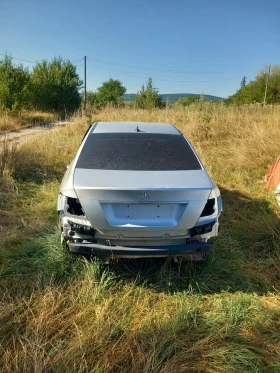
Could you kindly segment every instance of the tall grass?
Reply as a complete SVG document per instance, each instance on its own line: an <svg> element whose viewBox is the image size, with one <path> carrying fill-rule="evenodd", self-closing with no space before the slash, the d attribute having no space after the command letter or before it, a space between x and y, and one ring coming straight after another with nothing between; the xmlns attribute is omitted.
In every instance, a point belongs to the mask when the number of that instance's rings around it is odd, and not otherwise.
<svg viewBox="0 0 280 373"><path fill-rule="evenodd" d="M55 128L15 150L12 161L5 166L5 171L17 186L17 190L8 198L3 208L10 216L0 214L0 220L3 230L0 242L1 305L0 310L1 339L0 366L2 372L191 372L215 373L220 372L265 372L278 373L280 369L280 267L279 210L273 194L264 190L262 182L266 170L279 153L280 125L280 112L273 108L239 108L208 105L197 107L148 111L123 109L105 109L97 114L93 113L63 128ZM55 202L60 180L67 164L71 161L89 123L96 120L111 121L133 120L173 123L184 132L191 141L212 177L221 189L224 206L219 237L215 241L215 249L208 257L207 261L198 265L181 263L174 265L170 259L147 260L123 259L116 260L107 268L99 257L88 260L73 256L61 249L56 224Z"/></svg>
<svg viewBox="0 0 280 373"><path fill-rule="evenodd" d="M12 131L16 131L25 128L32 127L53 122L58 120L58 115L54 113L47 113L35 111L33 112L21 112L18 114L13 114L4 111L0 111L0 134Z"/></svg>

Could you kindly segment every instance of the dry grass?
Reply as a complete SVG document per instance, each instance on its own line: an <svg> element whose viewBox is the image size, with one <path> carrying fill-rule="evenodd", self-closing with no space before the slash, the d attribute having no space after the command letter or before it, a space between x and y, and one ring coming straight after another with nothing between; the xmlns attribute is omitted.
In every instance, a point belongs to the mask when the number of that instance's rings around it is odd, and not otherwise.
<svg viewBox="0 0 280 373"><path fill-rule="evenodd" d="M102 271L98 263L83 263L79 269L79 277L65 286L50 283L41 290L34 290L31 296L5 300L5 308L2 312L3 330L3 356L2 360L4 371L35 372L191 372L262 372L267 371L278 372L280 351L279 341L280 305L280 297L275 295L259 296L238 292L233 294L223 293L207 296L200 294L180 293L171 295L163 292L159 293L133 283L129 284L122 283L106 270Z"/></svg>
<svg viewBox="0 0 280 373"><path fill-rule="evenodd" d="M38 126L44 124L53 122L57 120L58 116L52 113L36 112L22 112L19 114L15 115L5 112L0 112L0 134L12 131L17 131L23 128Z"/></svg>
<svg viewBox="0 0 280 373"><path fill-rule="evenodd" d="M1 328L0 367L2 372L145 372L258 373L263 372L276 373L280 372L280 238L279 211L273 194L264 190L262 182L266 170L279 153L280 133L280 114L278 108L239 108L208 104L200 107L147 111L123 109L108 109L81 119L63 128L55 128L17 149L10 163L5 163L5 173L17 186L17 191L5 195L6 201L2 208L9 216L1 214L0 221L5 230L0 241L1 298L0 321ZM98 120L108 121L125 120L163 122L173 123L185 133L198 152L210 174L221 188L225 210L221 218L221 235L215 240L216 248L206 262L198 266L181 264L177 268L168 260L119 260L107 269L98 258L92 262L71 256L60 249L58 233L55 228L56 223L55 204L57 192L62 173L74 154L89 123Z"/></svg>

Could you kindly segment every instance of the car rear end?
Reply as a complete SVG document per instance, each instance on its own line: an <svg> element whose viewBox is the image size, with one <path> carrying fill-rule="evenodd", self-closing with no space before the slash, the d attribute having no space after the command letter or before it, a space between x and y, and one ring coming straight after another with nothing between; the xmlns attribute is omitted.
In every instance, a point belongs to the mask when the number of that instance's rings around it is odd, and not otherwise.
<svg viewBox="0 0 280 373"><path fill-rule="evenodd" d="M71 251L85 255L127 256L131 257L162 256L184 256L204 254L214 246L207 240L218 234L218 219L221 209L221 200L219 191L206 172L193 149L181 132L171 125L138 123L99 123L92 126L85 138L75 158L67 171L62 183L58 203L63 238Z"/></svg>

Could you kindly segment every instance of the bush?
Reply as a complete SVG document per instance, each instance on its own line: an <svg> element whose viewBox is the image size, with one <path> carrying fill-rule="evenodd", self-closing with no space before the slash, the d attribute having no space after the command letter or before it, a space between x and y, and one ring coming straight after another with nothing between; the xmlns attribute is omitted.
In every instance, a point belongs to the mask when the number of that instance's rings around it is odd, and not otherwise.
<svg viewBox="0 0 280 373"><path fill-rule="evenodd" d="M32 106L37 110L48 111L53 110L65 115L74 111L79 108L81 101L81 96L78 90L81 88L82 84L76 71L76 68L69 60L65 61L60 58L56 58L49 62L45 60L41 63L37 63L33 70L31 78L32 98Z"/></svg>
<svg viewBox="0 0 280 373"><path fill-rule="evenodd" d="M145 109L150 109L163 107L164 105L163 99L161 97L158 93L158 91L154 88L153 87L152 80L153 79L149 78L145 88L143 84L141 91L137 93L135 98L133 102L132 103L132 107L136 108Z"/></svg>
<svg viewBox="0 0 280 373"><path fill-rule="evenodd" d="M182 97L175 100L174 105L178 105L187 106L191 105L191 104L199 101L199 97L198 97L194 95L191 95L187 97Z"/></svg>

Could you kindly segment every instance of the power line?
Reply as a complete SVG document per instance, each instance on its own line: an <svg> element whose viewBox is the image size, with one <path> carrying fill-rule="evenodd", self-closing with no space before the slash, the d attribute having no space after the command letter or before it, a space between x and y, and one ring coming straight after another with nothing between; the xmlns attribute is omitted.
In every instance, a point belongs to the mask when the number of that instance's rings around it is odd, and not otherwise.
<svg viewBox="0 0 280 373"><path fill-rule="evenodd" d="M184 75L207 75L205 74L214 75L216 74L221 75L231 75L234 73L220 72L196 72L192 71L178 70L155 68L146 67L135 65L124 64L116 62L101 59L97 58L87 57L77 59L72 62L80 65L82 62L84 65L84 73L85 85L86 83L86 70L88 67L88 59L90 60L90 64L92 68L109 72L111 74L118 74L124 76L124 77L129 76L138 79L142 77L146 79L148 78L147 73L150 72L154 79L159 82L175 83L188 84L199 84L212 83L224 81L224 79L196 80L184 80L186 79L175 80L170 77L172 79L166 79L159 76L155 76L155 74L177 74L177 78L179 74ZM122 67L126 68L125 72L123 71L113 71L110 67L110 69L103 68L105 67L96 66L96 62L99 63L116 67L114 68ZM9 58L19 61L28 63L37 64L39 61L34 61L27 59L9 56ZM8 57L8 53L0 53L0 56ZM131 69L135 69L139 71L128 71L127 68ZM86 85L85 87L84 95L86 95ZM86 97L84 97L84 101L86 104Z"/></svg>
<svg viewBox="0 0 280 373"><path fill-rule="evenodd" d="M86 57L90 60L102 63L109 65L124 67L143 70L152 71L156 71L165 73L184 74L192 74L197 75L206 74L210 74L215 75L213 74L221 75L240 74L244 72L239 72L235 71L227 72L208 71L208 72L204 71L196 72L194 71L174 69L169 69L153 68L135 65L125 64L110 61L96 58L88 57Z"/></svg>
<svg viewBox="0 0 280 373"><path fill-rule="evenodd" d="M34 63L37 63L37 61L33 61L24 59L17 58L15 57L9 56L6 54L0 53L0 55L6 57L8 56L9 58L24 62L32 63L36 64Z"/></svg>
<svg viewBox="0 0 280 373"><path fill-rule="evenodd" d="M171 79L173 80L167 79L163 79L160 77L156 77L153 73L153 78L159 81L169 82L180 83L199 83L216 82L220 82L225 80L223 79L203 80L177 80ZM93 69L95 69L105 71L111 73L128 76L131 76L137 78L141 77L146 78L148 78L147 74L141 74L141 76L138 72L137 76L134 72L130 72L126 71L125 72L121 71L113 71L112 69L108 69L100 67L94 66Z"/></svg>
<svg viewBox="0 0 280 373"><path fill-rule="evenodd" d="M231 75L244 74L244 72L227 72L207 71L209 72L203 71L198 72L196 71L167 69L157 68L146 67L137 65L124 64L120 63L97 58L87 57L87 59L93 62L97 62L108 65L119 67L124 67L132 69L140 70L144 71L164 73L173 74L179 74L202 75ZM12 59L20 61L35 64L39 62L32 60L9 56ZM84 58L80 58L73 61L72 63L77 63L79 64L83 62ZM0 56L7 56L7 53L0 53ZM218 81L222 81L220 80L210 80L213 82ZM102 69L102 68L95 66L95 68ZM129 71L126 71L126 74L129 75ZM103 68L104 72L106 70ZM169 80L164 80L167 81Z"/></svg>
<svg viewBox="0 0 280 373"><path fill-rule="evenodd" d="M84 58L81 58L77 59L73 61L70 61L74 64L81 63L84 61Z"/></svg>
<svg viewBox="0 0 280 373"><path fill-rule="evenodd" d="M36 64L39 62L37 61L33 61L29 60L16 57L10 56L6 53L7 54L0 53L0 56L4 56L5 58L7 56L12 59L20 61L25 62ZM74 64L75 63L83 62L83 58L78 58L80 59L77 59L71 62Z"/></svg>

